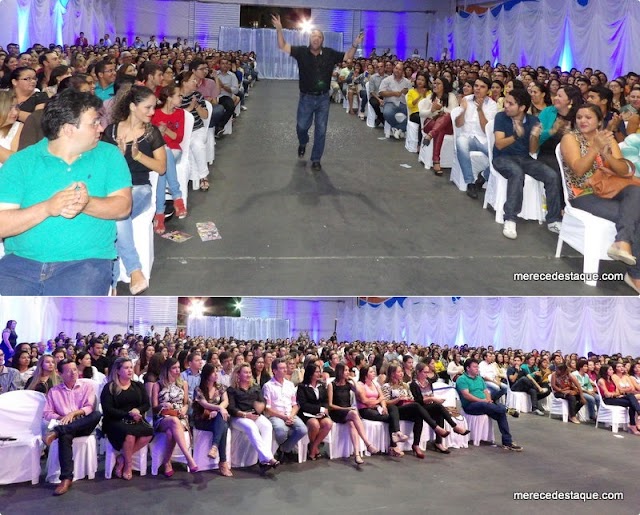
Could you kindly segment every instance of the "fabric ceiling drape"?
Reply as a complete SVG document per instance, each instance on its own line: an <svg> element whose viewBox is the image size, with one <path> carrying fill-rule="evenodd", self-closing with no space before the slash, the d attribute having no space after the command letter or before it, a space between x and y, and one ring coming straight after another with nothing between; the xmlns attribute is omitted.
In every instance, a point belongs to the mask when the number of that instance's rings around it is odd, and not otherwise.
<svg viewBox="0 0 640 515"><path fill-rule="evenodd" d="M628 72L640 70L640 54L636 50L635 36L640 32L640 3L636 0L588 0L585 6L585 1L569 0L540 0L536 2L521 2L507 10L503 7L483 15L465 13L435 18L430 29L430 41L434 56L438 58L443 47L447 47L453 59L465 59L525 65L553 67L560 64L567 71L574 66L580 69L587 67L599 68L612 78Z"/></svg>
<svg viewBox="0 0 640 515"><path fill-rule="evenodd" d="M203 336L207 338L215 338L232 336L238 339L249 340L254 339L259 340L268 339L284 339L290 337L290 327L289 320L284 319L264 318L229 317L189 317L187 325L187 334L192 335Z"/></svg>
<svg viewBox="0 0 640 515"><path fill-rule="evenodd" d="M298 80L298 66L295 60L278 48L277 33L275 29L258 29L231 27L220 27L218 48L228 50L240 50L244 52L255 51L257 59L257 67L261 78ZM309 35L300 31L284 29L285 40L292 45L309 45ZM336 32L325 32L325 46L339 51L343 50L343 34Z"/></svg>
<svg viewBox="0 0 640 515"><path fill-rule="evenodd" d="M424 344L435 342L439 344L481 346L492 345L496 348L546 349L552 351L558 349L585 355L590 351L609 354L620 352L626 355L640 356L640 298L557 298L553 297L495 298L464 297L460 299L448 297L434 298L407 298L402 307L399 303L389 307L356 306L350 303L344 305L339 315L341 330L339 336L341 340L402 341Z"/></svg>

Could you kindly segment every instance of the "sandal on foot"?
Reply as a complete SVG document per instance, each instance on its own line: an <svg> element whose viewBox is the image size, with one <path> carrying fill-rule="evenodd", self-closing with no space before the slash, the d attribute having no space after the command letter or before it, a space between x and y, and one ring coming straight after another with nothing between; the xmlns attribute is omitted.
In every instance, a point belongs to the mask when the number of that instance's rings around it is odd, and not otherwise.
<svg viewBox="0 0 640 515"><path fill-rule="evenodd" d="M356 465L360 465L364 463L364 461L360 455L358 454L356 454L354 458Z"/></svg>
<svg viewBox="0 0 640 515"><path fill-rule="evenodd" d="M390 447L388 453L390 456L395 457L400 457L404 456L404 452L400 450L396 447Z"/></svg>
<svg viewBox="0 0 640 515"><path fill-rule="evenodd" d="M216 445L212 445L208 453L208 457L215 460L216 459L217 459L219 455L218 448Z"/></svg>
<svg viewBox="0 0 640 515"><path fill-rule="evenodd" d="M371 454L376 454L380 452L380 450L372 444L368 444L370 445L367 445L366 450Z"/></svg>
<svg viewBox="0 0 640 515"><path fill-rule="evenodd" d="M200 191L208 191L209 189L209 183L207 179L201 179L200 182Z"/></svg>
<svg viewBox="0 0 640 515"><path fill-rule="evenodd" d="M124 464L124 457L121 453L120 455L118 455L116 459L116 463L115 467L114 474L117 478L122 478L123 476Z"/></svg>

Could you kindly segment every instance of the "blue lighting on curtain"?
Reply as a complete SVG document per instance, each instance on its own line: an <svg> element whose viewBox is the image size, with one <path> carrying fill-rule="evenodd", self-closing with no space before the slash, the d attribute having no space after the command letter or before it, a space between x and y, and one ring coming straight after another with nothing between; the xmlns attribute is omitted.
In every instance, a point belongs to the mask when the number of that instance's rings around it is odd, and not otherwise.
<svg viewBox="0 0 640 515"><path fill-rule="evenodd" d="M373 48L376 48L379 56L381 54L383 49L377 49L376 34L379 14L374 12L369 11L362 13L362 20L365 36L363 43L363 50L365 55L370 55Z"/></svg>
<svg viewBox="0 0 640 515"><path fill-rule="evenodd" d="M569 20L568 17L565 21L564 32L564 39L562 52L560 56L560 60L559 65L563 71L567 71L573 68L574 64L570 38Z"/></svg>

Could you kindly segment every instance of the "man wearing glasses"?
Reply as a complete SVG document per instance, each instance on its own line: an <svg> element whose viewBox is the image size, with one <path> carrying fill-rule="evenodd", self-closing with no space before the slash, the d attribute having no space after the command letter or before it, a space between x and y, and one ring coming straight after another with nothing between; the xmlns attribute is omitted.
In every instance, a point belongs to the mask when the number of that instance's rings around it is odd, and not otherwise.
<svg viewBox="0 0 640 515"><path fill-rule="evenodd" d="M194 59L189 65L189 70L193 72L198 81L197 90L201 93L204 98L212 104L213 110L209 126L209 128L215 128L222 119L225 113L225 108L219 103L218 98L221 93L221 89L217 81L207 77L209 71L209 67L202 59Z"/></svg>
<svg viewBox="0 0 640 515"><path fill-rule="evenodd" d="M103 101L105 101L114 96L114 84L116 76L116 65L111 62L102 60L95 64L94 71L98 81L95 87L95 95Z"/></svg>
<svg viewBox="0 0 640 515"><path fill-rule="evenodd" d="M131 210L131 177L127 164L117 147L99 141L102 130L98 113L103 103L92 94L67 89L47 103L42 120L43 140L11 156L4 165L0 177L0 238L4 238L6 255L0 261L0 295L106 295L109 291L113 266L116 255L116 220L125 218Z"/></svg>

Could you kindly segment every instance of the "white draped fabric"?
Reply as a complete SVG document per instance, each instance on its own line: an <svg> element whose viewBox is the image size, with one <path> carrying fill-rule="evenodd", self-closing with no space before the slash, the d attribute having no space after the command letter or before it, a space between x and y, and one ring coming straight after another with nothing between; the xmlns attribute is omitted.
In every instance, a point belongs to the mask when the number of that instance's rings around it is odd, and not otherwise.
<svg viewBox="0 0 640 515"><path fill-rule="evenodd" d="M221 27L218 42L218 48L228 50L254 51L257 55L258 69L261 78L274 79L298 79L298 66L295 60L278 48L277 33L275 29L258 29L231 27ZM301 45L305 46L309 44L309 35L300 31L284 29L285 40L292 45ZM336 32L324 32L324 46L340 51L343 51L343 34Z"/></svg>
<svg viewBox="0 0 640 515"><path fill-rule="evenodd" d="M640 356L640 298L557 298L553 297L497 298L421 298L406 298L402 308L398 303L391 308L366 306L362 308L348 302L340 315L340 340L403 341L425 344L436 342L440 344L482 346L492 345L496 348L507 348L561 350L585 355L590 351L609 354L620 352L626 355Z"/></svg>
<svg viewBox="0 0 640 515"><path fill-rule="evenodd" d="M211 338L228 337L232 336L238 339L247 340L255 339L260 340L269 338L272 339L284 339L290 337L290 321L285 319L265 318L229 317L189 317L187 325L187 334L194 336L203 336L207 338Z"/></svg>
<svg viewBox="0 0 640 515"><path fill-rule="evenodd" d="M640 54L636 50L636 36L640 31L640 3L636 0L563 0L540 0L535 2L521 2L509 9L501 8L495 17L491 12L481 16L476 14L466 15L456 14L452 17L436 17L430 27L432 55L438 59L443 47L447 47L453 59L465 59L515 64L552 67L560 64L567 71L574 66L582 70L586 67L599 68L612 78L627 72L640 70Z"/></svg>
<svg viewBox="0 0 640 515"><path fill-rule="evenodd" d="M90 44L97 44L98 40L108 32L114 37L115 20L113 16L115 0L0 0L0 19L4 20L1 45L5 46L10 42L18 43L22 51L38 42L46 46L50 43L54 42L58 44L73 44L80 31L84 32Z"/></svg>

